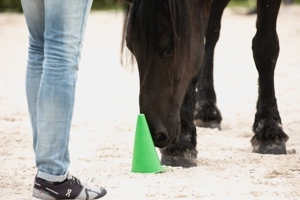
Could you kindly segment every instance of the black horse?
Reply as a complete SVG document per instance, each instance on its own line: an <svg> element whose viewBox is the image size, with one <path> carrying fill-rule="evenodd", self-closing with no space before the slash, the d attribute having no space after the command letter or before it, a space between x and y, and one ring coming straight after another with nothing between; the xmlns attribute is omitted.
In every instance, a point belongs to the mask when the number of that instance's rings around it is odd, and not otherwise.
<svg viewBox="0 0 300 200"><path fill-rule="evenodd" d="M125 24L124 35L128 49L132 52L137 62L140 79L140 93L139 98L140 112L145 114L155 146L161 149L162 156L161 161L163 165L189 167L196 166L197 151L196 130L195 124L199 126L220 128L222 117L216 103L216 96L213 83L213 65L214 49L219 37L222 14L229 0L121 0L131 4ZM259 94L257 104L257 110L253 127L254 135L251 141L254 152L265 154L285 154L288 137L282 130L280 117L277 106L274 85L274 71L279 51L279 44L276 29L276 23L281 0L257 0L258 11L257 16L257 31L253 41L253 55L259 75Z"/></svg>

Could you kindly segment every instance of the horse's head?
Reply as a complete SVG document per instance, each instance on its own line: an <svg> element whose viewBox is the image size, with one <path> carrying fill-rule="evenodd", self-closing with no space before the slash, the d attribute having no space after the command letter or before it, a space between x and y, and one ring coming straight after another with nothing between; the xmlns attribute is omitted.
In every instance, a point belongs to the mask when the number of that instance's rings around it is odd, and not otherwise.
<svg viewBox="0 0 300 200"><path fill-rule="evenodd" d="M179 138L181 126L180 121L180 110L183 99L191 79L196 75L202 62L204 37L199 31L194 31L200 29L199 25L201 20L196 18L197 14L193 13L191 9L195 9L196 1L168 0L126 0L130 1L131 5L128 17L125 37L127 46L136 59L138 67L140 80L140 94L139 98L140 112L145 114L155 146L160 147L165 147L171 143L176 143ZM198 52L196 54L191 52Z"/></svg>

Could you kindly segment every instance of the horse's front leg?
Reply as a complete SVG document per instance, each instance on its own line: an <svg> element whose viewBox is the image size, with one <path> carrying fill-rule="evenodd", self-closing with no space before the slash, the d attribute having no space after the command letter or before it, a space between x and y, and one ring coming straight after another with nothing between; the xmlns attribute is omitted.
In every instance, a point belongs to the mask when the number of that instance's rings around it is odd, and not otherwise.
<svg viewBox="0 0 300 200"><path fill-rule="evenodd" d="M193 34L194 41L197 41L197 47L191 52L195 59L195 65L199 70L191 80L186 91L180 111L181 129L179 140L176 144L172 144L167 146L166 148L160 149L162 154L161 160L161 164L169 166L180 166L185 168L197 166L197 152L196 148L197 140L197 136L196 127L194 123L195 98L196 88L197 82L199 78L199 72L204 60L204 53L205 49L204 44L206 30L208 25L211 2L211 0L206 0L202 1L194 1L195 6L199 6L199 10L193 13L194 17L195 17L193 22L194 24Z"/></svg>
<svg viewBox="0 0 300 200"><path fill-rule="evenodd" d="M162 156L161 159L161 164L169 166L179 166L187 168L196 166L197 151L196 148L197 139L196 136L196 128L193 122L194 118L193 113L195 106L195 89L198 78L194 78L190 84L187 92L184 98L180 113L181 123L181 132L179 140L177 144L173 144L168 146L167 148L161 149Z"/></svg>
<svg viewBox="0 0 300 200"><path fill-rule="evenodd" d="M256 26L257 30L256 34L253 39L252 46L254 60L258 71L259 77L258 82L259 86L257 106L257 109L253 126L254 135L251 141L253 148L253 152L265 154L286 154L286 144L288 137L284 132L282 128L281 120L276 101L274 83L274 73L279 51L279 42L276 27L277 18L281 2L281 0L257 0L257 6L258 10L257 17L257 22Z"/></svg>
<svg viewBox="0 0 300 200"><path fill-rule="evenodd" d="M214 56L214 52L216 44L219 38L221 26L221 20L223 11L227 5L230 0L213 0L211 4L210 14L209 19L208 25L206 33L205 54L205 58L202 67L198 82L196 96L196 105L194 113L195 124L200 127L219 128L222 120L221 114L217 106L216 101L216 96L214 88L213 74L214 62L213 64Z"/></svg>

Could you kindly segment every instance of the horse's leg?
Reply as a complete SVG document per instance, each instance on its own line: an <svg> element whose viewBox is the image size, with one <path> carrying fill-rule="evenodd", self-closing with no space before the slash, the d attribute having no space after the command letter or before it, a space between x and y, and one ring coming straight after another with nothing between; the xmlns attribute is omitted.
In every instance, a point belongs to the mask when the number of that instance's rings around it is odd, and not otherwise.
<svg viewBox="0 0 300 200"><path fill-rule="evenodd" d="M277 18L281 2L281 0L257 0L257 7L258 9L256 26L257 30L256 34L253 39L252 46L254 60L258 71L259 77L258 81L259 87L258 94L257 109L253 126L253 130L255 134L251 140L253 148L253 152L265 154L286 154L286 144L288 137L282 129L281 120L278 109L275 95L274 80L274 73L279 51L279 42L276 30L276 26Z"/></svg>
<svg viewBox="0 0 300 200"><path fill-rule="evenodd" d="M197 143L196 136L196 128L193 122L194 117L193 115L193 111L195 107L195 87L197 83L197 78L194 78L189 86L188 90L184 98L180 113L181 123L181 132L179 140L177 144L173 144L168 146L167 148L161 149L162 156L161 159L161 164L169 166L180 166L188 168L189 167L197 166L196 161L197 156L196 143Z"/></svg>
<svg viewBox="0 0 300 200"><path fill-rule="evenodd" d="M176 144L172 144L166 147L167 148L160 149L162 154L161 161L162 165L173 166L179 166L187 168L197 166L196 160L197 156L196 144L197 144L196 132L196 128L194 122L195 99L196 87L199 76L197 73L191 81L186 92L181 108L180 112L181 126L181 130L179 140ZM211 1L207 0L201 2L201 12L196 14L200 17L203 22L203 26L199 28L202 36L206 32L210 9ZM203 62L204 54L198 56L199 52L194 52L199 58L197 66L200 68ZM203 44L202 48L204 49L204 42L200 42ZM203 41L205 38L199 38ZM196 38L198 39L198 33Z"/></svg>
<svg viewBox="0 0 300 200"><path fill-rule="evenodd" d="M194 113L195 122L196 126L203 127L218 128L220 129L221 120L222 120L221 114L216 104L216 96L214 88L213 75L213 69L214 65L213 63L215 46L219 38L221 25L221 20L223 11L227 5L230 0L212 0L209 19L206 35L205 52L205 57L203 65L199 75L199 78L196 91L196 105Z"/></svg>

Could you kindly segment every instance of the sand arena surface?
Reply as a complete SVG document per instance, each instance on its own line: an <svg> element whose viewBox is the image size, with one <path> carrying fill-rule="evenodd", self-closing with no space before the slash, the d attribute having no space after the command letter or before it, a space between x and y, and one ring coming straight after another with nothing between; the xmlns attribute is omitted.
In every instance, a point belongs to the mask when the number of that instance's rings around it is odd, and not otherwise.
<svg viewBox="0 0 300 200"><path fill-rule="evenodd" d="M104 186L109 191L105 199L119 200L144 199L154 200L175 199L220 199L265 200L284 199L291 200L300 199L300 162L299 158L300 146L300 90L299 86L300 62L300 22L300 6L286 6L281 9L278 19L278 32L281 50L277 65L275 79L276 93L284 130L291 137L287 144L289 154L280 156L251 154L250 140L253 134L251 128L254 118L257 95L257 72L252 58L251 41L255 31L255 16L240 15L232 10L227 9L224 14L220 39L216 49L215 68L215 85L218 98L218 104L223 116L222 131L198 128L198 167L186 169L178 167L169 167L163 174L136 174L130 172L136 119L138 112L138 74L135 66L133 72L120 66L119 56L123 14L115 12L92 12L88 21L79 73L76 102L70 142L71 162L70 171L84 182ZM30 199L34 178L36 171L32 146L32 138L25 95L25 70L27 55L27 30L23 14L0 14L0 155L1 159L0 172L0 200L23 200Z"/></svg>

